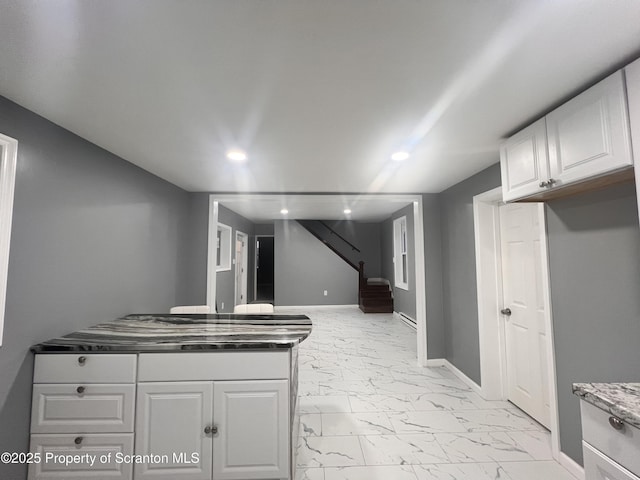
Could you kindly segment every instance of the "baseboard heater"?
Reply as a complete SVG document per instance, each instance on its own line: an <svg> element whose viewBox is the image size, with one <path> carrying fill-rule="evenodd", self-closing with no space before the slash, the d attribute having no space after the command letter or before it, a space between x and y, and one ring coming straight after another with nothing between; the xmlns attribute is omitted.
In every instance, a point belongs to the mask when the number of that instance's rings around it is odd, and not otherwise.
<svg viewBox="0 0 640 480"><path fill-rule="evenodd" d="M417 329L417 325L416 320L410 317L401 311L398 315L403 322L409 326L415 329Z"/></svg>

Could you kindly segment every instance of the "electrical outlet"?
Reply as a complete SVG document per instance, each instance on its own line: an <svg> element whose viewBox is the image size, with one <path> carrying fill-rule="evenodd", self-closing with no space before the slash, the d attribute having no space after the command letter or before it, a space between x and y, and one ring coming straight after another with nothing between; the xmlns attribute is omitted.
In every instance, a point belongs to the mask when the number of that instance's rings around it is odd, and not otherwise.
<svg viewBox="0 0 640 480"><path fill-rule="evenodd" d="M222 302L221 305L221 310L224 310L224 302Z"/></svg>
<svg viewBox="0 0 640 480"><path fill-rule="evenodd" d="M328 295L328 291L326 290L324 290L324 296L327 296Z"/></svg>

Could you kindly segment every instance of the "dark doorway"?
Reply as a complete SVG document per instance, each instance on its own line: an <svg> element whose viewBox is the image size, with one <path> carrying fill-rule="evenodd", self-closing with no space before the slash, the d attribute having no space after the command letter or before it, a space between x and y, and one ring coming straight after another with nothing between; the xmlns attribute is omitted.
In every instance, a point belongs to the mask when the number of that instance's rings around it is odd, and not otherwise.
<svg viewBox="0 0 640 480"><path fill-rule="evenodd" d="M273 303L274 299L274 237L270 236L256 236L256 294L255 301L260 302Z"/></svg>

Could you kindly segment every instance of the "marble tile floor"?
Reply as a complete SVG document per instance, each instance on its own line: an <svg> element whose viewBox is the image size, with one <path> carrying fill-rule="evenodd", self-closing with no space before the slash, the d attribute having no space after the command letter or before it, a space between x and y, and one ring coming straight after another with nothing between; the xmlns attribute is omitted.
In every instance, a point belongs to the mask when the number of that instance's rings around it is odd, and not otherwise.
<svg viewBox="0 0 640 480"><path fill-rule="evenodd" d="M300 439L296 452L297 480L576 480L551 458L549 433L510 403L483 400L445 367L421 368L416 366L416 332L389 314L363 314L356 306L291 310L285 313L306 313L314 323L312 335L299 346L299 377Z"/></svg>

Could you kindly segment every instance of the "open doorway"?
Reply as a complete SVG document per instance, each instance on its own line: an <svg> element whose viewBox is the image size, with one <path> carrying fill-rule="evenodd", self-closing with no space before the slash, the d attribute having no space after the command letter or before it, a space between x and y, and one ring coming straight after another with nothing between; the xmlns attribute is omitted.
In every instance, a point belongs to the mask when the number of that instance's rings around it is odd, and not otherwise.
<svg viewBox="0 0 640 480"><path fill-rule="evenodd" d="M256 256L255 289L255 301L263 303L273 303L274 299L274 236L256 236Z"/></svg>
<svg viewBox="0 0 640 480"><path fill-rule="evenodd" d="M247 285L248 263L248 235L242 232L238 231L236 233L236 253L235 251L236 270L235 305L246 304L247 302Z"/></svg>
<svg viewBox="0 0 640 480"><path fill-rule="evenodd" d="M539 203L503 205L501 187L473 197L474 219L481 376L482 380L481 392L484 398L492 400L510 400L550 429L553 458L560 461L554 351L544 205Z"/></svg>

